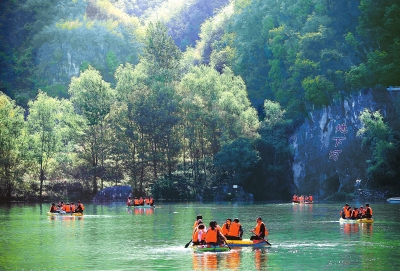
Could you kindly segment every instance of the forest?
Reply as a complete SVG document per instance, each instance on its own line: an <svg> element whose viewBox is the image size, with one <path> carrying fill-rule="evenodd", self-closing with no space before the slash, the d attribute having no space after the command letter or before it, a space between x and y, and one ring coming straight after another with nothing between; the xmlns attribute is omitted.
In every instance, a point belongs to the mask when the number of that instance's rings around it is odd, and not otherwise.
<svg viewBox="0 0 400 271"><path fill-rule="evenodd" d="M309 117L314 110L325 108L367 88L380 89L400 85L400 4L395 0L187 0L8 0L1 3L0 23L0 201L47 201L57 199L91 199L100 189L115 185L131 185L135 196L151 195L157 199L177 200L212 199L225 187L240 186L257 200L290 199L293 193L314 193L318 191L302 191L294 184L292 168L293 152L288 139ZM389 189L400 192L400 94L393 99L394 110L390 115L364 110L358 116L363 125L357 133L367 158L361 161L369 180L367 189ZM229 190L224 196L225 201L240 196Z"/></svg>

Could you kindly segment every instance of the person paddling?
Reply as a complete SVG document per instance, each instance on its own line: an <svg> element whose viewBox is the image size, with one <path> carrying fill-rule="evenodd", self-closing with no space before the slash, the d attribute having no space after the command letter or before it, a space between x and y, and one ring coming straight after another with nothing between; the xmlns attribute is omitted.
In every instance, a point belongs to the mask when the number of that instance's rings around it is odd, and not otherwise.
<svg viewBox="0 0 400 271"><path fill-rule="evenodd" d="M254 229L249 231L254 232L254 235L250 237L250 240L264 240L265 236L268 236L268 231L261 217L258 217L256 221L257 223Z"/></svg>
<svg viewBox="0 0 400 271"><path fill-rule="evenodd" d="M212 245L214 246L222 244L227 241L226 240L225 236L217 229L217 222L215 221L211 221L209 224L210 228L208 228L208 229L205 236L205 243L208 245Z"/></svg>
<svg viewBox="0 0 400 271"><path fill-rule="evenodd" d="M83 204L79 201L78 200L78 204L75 210L75 213L83 213L84 209L84 208Z"/></svg>
<svg viewBox="0 0 400 271"><path fill-rule="evenodd" d="M55 204L56 203L52 203L51 207L50 208L50 212L53 213L59 213L59 212Z"/></svg>

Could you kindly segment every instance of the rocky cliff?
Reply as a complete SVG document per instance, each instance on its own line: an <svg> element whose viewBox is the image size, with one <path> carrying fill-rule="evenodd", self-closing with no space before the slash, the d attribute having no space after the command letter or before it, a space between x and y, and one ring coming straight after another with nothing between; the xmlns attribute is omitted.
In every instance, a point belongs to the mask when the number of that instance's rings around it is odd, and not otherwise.
<svg viewBox="0 0 400 271"><path fill-rule="evenodd" d="M368 181L366 171L367 167L366 160L370 158L369 151L363 148L361 144L361 139L356 136L357 132L361 127L361 123L358 117L365 107L373 111L379 110L384 117L387 113L386 107L390 106L390 97L385 88L363 90L359 93L343 99L335 104L320 110L316 110L310 113L308 120L304 123L290 139L290 143L294 150L294 155L292 167L294 178L294 182L298 190L294 193L307 194L311 193L323 197L336 192L344 191L348 193L353 191L358 186L362 186L366 185ZM356 184L356 180L362 181Z"/></svg>

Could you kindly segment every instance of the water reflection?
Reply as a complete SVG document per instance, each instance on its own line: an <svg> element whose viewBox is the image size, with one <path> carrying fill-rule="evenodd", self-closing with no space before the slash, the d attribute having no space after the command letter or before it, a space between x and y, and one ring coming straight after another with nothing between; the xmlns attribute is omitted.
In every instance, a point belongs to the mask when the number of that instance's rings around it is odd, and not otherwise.
<svg viewBox="0 0 400 271"><path fill-rule="evenodd" d="M371 236L373 231L373 223L341 223L341 228L344 234L348 235L352 235L353 234L358 235L361 233L362 235Z"/></svg>
<svg viewBox="0 0 400 271"><path fill-rule="evenodd" d="M150 215L154 213L154 208L127 208L127 213L131 215L133 214L136 215L141 215L145 214L146 215Z"/></svg>
<svg viewBox="0 0 400 271"><path fill-rule="evenodd" d="M192 270L222 270L226 269L231 270L236 270L240 267L241 255L241 248L234 248L228 252L217 253L213 252L206 252L200 253L192 252Z"/></svg>
<svg viewBox="0 0 400 271"><path fill-rule="evenodd" d="M301 203L297 204L298 203L294 204L293 205L293 211L296 212L305 212L303 211L312 212L313 210L313 204L307 204Z"/></svg>
<svg viewBox="0 0 400 271"><path fill-rule="evenodd" d="M267 253L266 249L262 248L256 248L258 249L253 249L255 257L255 266L257 270L265 270L267 269L262 269L267 266L268 257L266 251Z"/></svg>

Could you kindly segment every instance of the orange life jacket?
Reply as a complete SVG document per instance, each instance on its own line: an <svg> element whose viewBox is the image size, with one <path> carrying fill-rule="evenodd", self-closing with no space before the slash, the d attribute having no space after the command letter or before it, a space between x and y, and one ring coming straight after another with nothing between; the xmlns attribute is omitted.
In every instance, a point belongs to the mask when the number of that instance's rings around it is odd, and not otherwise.
<svg viewBox="0 0 400 271"><path fill-rule="evenodd" d="M134 205L139 205L139 199L135 198L134 201Z"/></svg>
<svg viewBox="0 0 400 271"><path fill-rule="evenodd" d="M346 218L350 218L351 217L351 213L350 208L346 208L348 209L345 209L345 216Z"/></svg>
<svg viewBox="0 0 400 271"><path fill-rule="evenodd" d="M50 212L56 212L57 211L57 207L52 205L50 208Z"/></svg>
<svg viewBox="0 0 400 271"><path fill-rule="evenodd" d="M217 243L218 239L218 229L213 229L209 228L206 233L205 236L205 242L208 243Z"/></svg>
<svg viewBox="0 0 400 271"><path fill-rule="evenodd" d="M373 212L371 207L367 207L365 213L367 216L368 214L372 216Z"/></svg>
<svg viewBox="0 0 400 271"><path fill-rule="evenodd" d="M70 208L71 206L71 212L75 212L76 207L75 206L74 204L71 204Z"/></svg>
<svg viewBox="0 0 400 271"><path fill-rule="evenodd" d="M259 225L258 222L256 226L254 229L255 234L259 236L261 232L261 225L264 225L265 231L265 236L269 235L268 234L267 228L266 227L264 223L262 221Z"/></svg>
<svg viewBox="0 0 400 271"><path fill-rule="evenodd" d="M311 202L313 201L313 196L309 196L310 203Z"/></svg>
<svg viewBox="0 0 400 271"><path fill-rule="evenodd" d="M149 199L147 198L145 198L145 204L149 205L150 203Z"/></svg>
<svg viewBox="0 0 400 271"><path fill-rule="evenodd" d="M351 217L353 218L357 218L358 214L358 210L353 210L352 213Z"/></svg>
<svg viewBox="0 0 400 271"><path fill-rule="evenodd" d="M68 213L71 212L70 205L68 204L66 205L64 205L64 211Z"/></svg>
<svg viewBox="0 0 400 271"><path fill-rule="evenodd" d="M224 223L222 227L222 234L225 235L229 235L230 227L227 223Z"/></svg>
<svg viewBox="0 0 400 271"><path fill-rule="evenodd" d="M204 233L206 233L203 229L199 229L197 228L193 234L192 237L192 241L195 242L201 242L199 241L205 240L206 234ZM198 236L200 231L202 231L202 233L201 240L199 240Z"/></svg>
<svg viewBox="0 0 400 271"><path fill-rule="evenodd" d="M236 222L232 222L230 227L229 236L236 236L236 237L240 235L240 228L241 224Z"/></svg>

